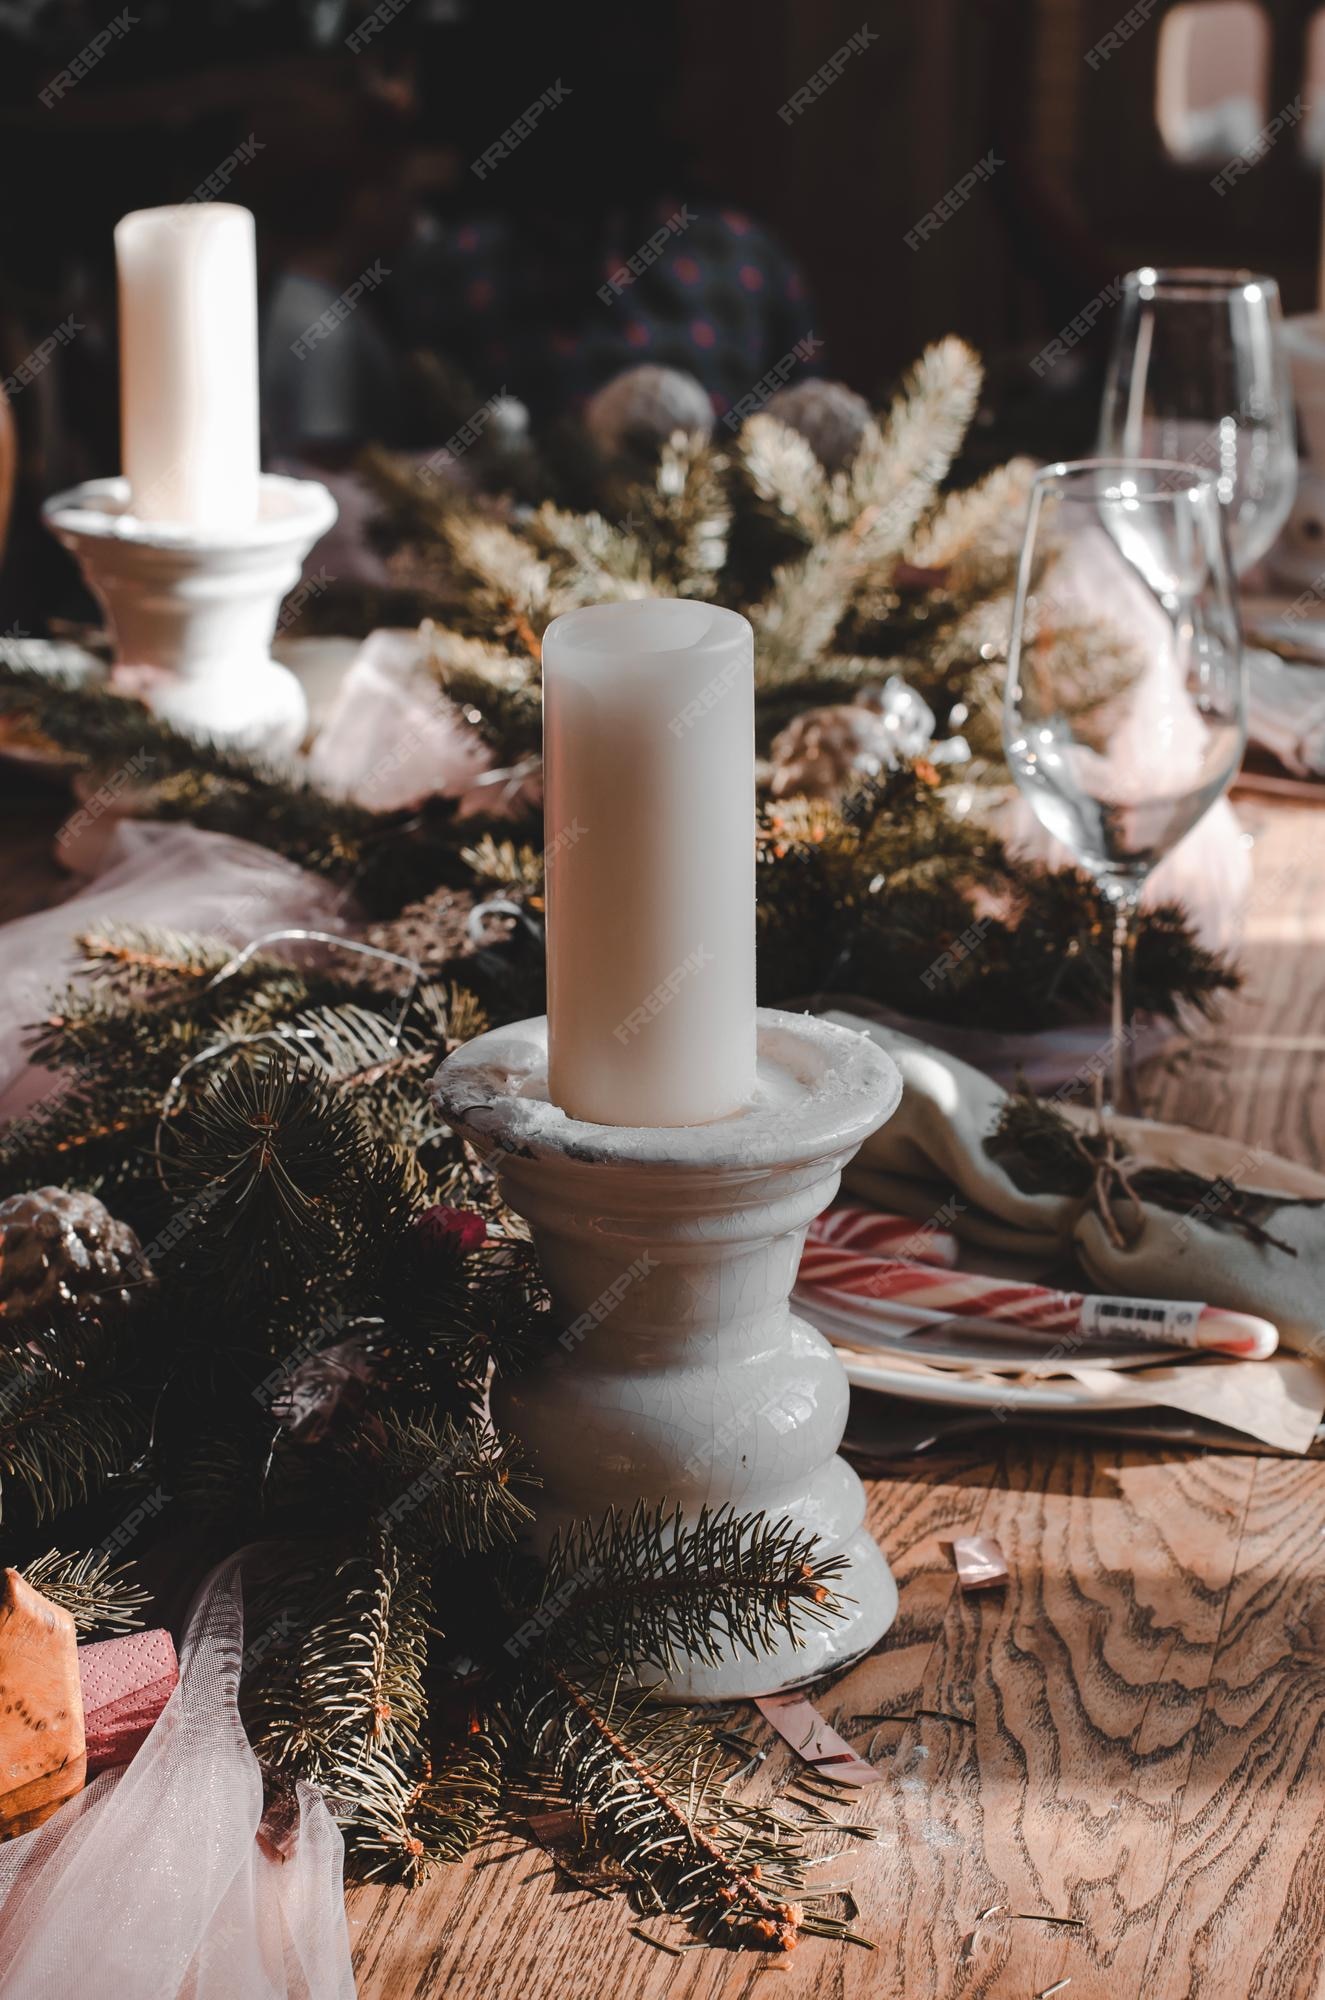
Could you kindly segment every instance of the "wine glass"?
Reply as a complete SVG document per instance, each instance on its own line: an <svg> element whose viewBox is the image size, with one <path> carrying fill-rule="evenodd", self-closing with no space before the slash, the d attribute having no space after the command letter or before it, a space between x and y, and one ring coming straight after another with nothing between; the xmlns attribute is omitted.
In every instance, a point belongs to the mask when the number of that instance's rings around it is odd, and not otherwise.
<svg viewBox="0 0 1325 2000"><path fill-rule="evenodd" d="M1112 1076L1114 1110L1132 1104L1130 976L1135 914L1148 873L1224 793L1238 768L1245 742L1246 700L1240 631L1218 485L1213 474L1174 462L1097 460L1048 466L1033 481L1012 620L1004 712L1004 749L1016 783L1040 822L1095 879L1113 908Z"/></svg>
<svg viewBox="0 0 1325 2000"><path fill-rule="evenodd" d="M1178 460L1210 471L1218 484L1235 571L1242 576L1274 543L1290 512L1296 486L1297 462L1292 393L1284 346L1278 287L1273 279L1253 272L1143 267L1124 279L1104 395L1098 442L1101 458Z"/></svg>

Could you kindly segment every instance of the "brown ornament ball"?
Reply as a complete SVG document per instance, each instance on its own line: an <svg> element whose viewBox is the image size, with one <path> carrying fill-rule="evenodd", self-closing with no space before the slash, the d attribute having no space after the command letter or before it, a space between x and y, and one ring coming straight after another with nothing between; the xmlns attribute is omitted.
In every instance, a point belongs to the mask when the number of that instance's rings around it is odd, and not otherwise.
<svg viewBox="0 0 1325 2000"><path fill-rule="evenodd" d="M815 378L777 392L767 403L767 413L797 432L805 439L826 471L832 474L846 469L853 462L872 420L871 408L864 398L843 383Z"/></svg>
<svg viewBox="0 0 1325 2000"><path fill-rule="evenodd" d="M652 364L643 364L615 376L592 396L585 410L584 425L604 456L610 459L626 455L655 458L676 431L708 438L712 430L713 412L706 390L687 372Z"/></svg>

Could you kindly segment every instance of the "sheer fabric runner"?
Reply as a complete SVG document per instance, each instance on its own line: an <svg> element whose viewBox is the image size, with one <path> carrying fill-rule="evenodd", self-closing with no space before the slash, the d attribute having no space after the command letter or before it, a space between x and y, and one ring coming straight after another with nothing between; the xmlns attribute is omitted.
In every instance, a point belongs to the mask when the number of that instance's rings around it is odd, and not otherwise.
<svg viewBox="0 0 1325 2000"><path fill-rule="evenodd" d="M261 1774L239 1719L236 1698L244 1643L240 1558L233 1558L212 1574L195 1601L180 1654L181 1682L131 1765L102 1775L37 1830L0 1847L0 2000L264 2000L353 2000L355 1990L342 1892L343 1838L319 1794L300 1785L298 1843L287 1862L269 1859L254 1839L263 1805Z"/></svg>

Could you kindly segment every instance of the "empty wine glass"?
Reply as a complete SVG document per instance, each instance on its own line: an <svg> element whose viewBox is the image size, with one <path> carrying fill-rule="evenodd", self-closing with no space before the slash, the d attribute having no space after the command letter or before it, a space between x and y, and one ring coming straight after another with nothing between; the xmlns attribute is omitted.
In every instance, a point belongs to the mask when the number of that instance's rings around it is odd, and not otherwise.
<svg viewBox="0 0 1325 2000"><path fill-rule="evenodd" d="M1131 460L1174 460L1201 467L1213 474L1227 518L1229 544L1236 573L1242 576L1274 543L1290 512L1296 486L1297 464L1292 392L1283 343L1279 293L1274 279L1253 272L1143 267L1124 279L1103 402L1098 443L1100 457Z"/></svg>
<svg viewBox="0 0 1325 2000"><path fill-rule="evenodd" d="M1004 720L1005 751L1015 781L1041 823L1097 881L1113 908L1112 1064L1114 1109L1126 1109L1131 1091L1131 958L1135 913L1149 872L1226 790L1240 762L1245 740L1246 704L1241 641L1222 510L1213 475L1180 463L1093 461L1047 466L1033 480L1010 637Z"/></svg>

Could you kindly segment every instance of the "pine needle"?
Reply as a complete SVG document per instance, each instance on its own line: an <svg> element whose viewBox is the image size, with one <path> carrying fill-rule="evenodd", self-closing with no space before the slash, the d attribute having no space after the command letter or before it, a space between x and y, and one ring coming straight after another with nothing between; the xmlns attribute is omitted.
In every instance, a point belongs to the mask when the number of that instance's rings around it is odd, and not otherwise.
<svg viewBox="0 0 1325 2000"><path fill-rule="evenodd" d="M105 1552L97 1550L67 1556L53 1549L23 1565L24 1580L50 1602L67 1611L74 1619L80 1641L137 1630L144 1624L143 1612L150 1600L148 1592L133 1581L131 1565L115 1564Z"/></svg>

